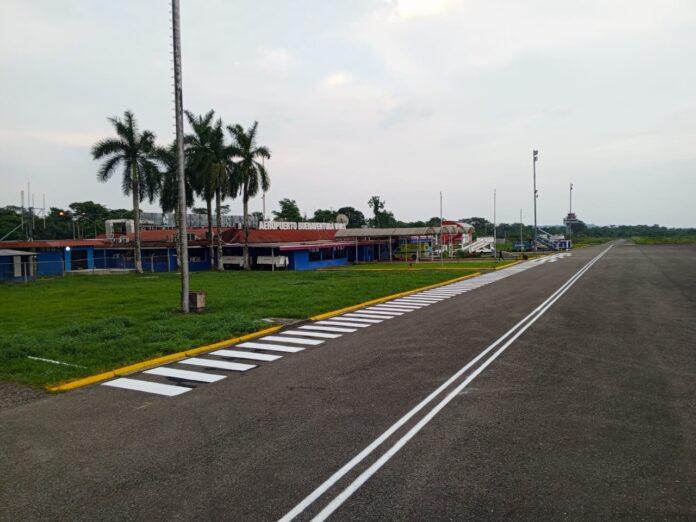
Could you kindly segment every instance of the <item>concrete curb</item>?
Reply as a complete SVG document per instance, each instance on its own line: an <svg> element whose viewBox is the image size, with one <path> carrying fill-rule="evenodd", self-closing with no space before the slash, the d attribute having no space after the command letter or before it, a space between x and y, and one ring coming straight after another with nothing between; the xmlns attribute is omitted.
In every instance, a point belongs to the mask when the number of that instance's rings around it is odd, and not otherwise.
<svg viewBox="0 0 696 522"><path fill-rule="evenodd" d="M475 273L455 278L439 283L411 290L406 291L375 299L358 304L336 310L311 317L309 319L314 321L324 319L350 311L374 304L394 299L403 296L423 291L429 289L438 287L469 278L480 275L480 271Z"/></svg>
<svg viewBox="0 0 696 522"><path fill-rule="evenodd" d="M189 356L197 355L202 353L264 335L279 330L283 326L275 326L238 337L215 343L159 357L136 363L90 376L54 385L48 385L45 387L48 391L55 392L65 391L89 385L111 378L126 375L141 370L150 368L165 363L177 361Z"/></svg>
<svg viewBox="0 0 696 522"><path fill-rule="evenodd" d="M115 377L126 375L166 363L172 362L213 350L265 335L281 329L283 325L268 328L238 337L199 347L151 359L82 378L44 387L51 392L62 392L82 387L96 383ZM348 311L358 309L373 304L390 300L402 296L445 285L479 275L480 271L467 275L431 285L379 298L311 317L309 319L314 321L334 316ZM495 269L505 268L513 264Z"/></svg>

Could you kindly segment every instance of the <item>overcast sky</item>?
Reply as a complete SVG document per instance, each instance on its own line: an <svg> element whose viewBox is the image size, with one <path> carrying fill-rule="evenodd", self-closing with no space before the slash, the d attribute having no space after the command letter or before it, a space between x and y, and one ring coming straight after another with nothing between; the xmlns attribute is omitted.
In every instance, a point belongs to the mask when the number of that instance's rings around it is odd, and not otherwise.
<svg viewBox="0 0 696 522"><path fill-rule="evenodd" d="M315 209L354 206L368 213L367 199L380 194L399 220L426 219L439 213L439 190L444 194L444 218L493 215L493 188L498 194L498 221L530 221L532 214L532 148L541 150L537 170L540 224L560 223L568 208L568 184L574 182L574 209L584 222L696 226L696 1L563 1L315 0L249 1L181 0L184 106L198 114L214 108L226 123L260 124L260 142L271 148L269 211L284 197L294 198L309 217ZM130 208L131 202L120 193L120 177L104 185L95 181L98 164L90 159L90 146L113 131L105 118L133 110L142 128L153 130L162 144L173 140L169 1L161 0L105 2L101 0L0 0L0 205L17 204L29 177L38 207L45 192L48 206L64 206L73 201L93 200L111 207ZM241 213L241 202L234 201L233 212ZM261 209L260 197L250 207Z"/></svg>

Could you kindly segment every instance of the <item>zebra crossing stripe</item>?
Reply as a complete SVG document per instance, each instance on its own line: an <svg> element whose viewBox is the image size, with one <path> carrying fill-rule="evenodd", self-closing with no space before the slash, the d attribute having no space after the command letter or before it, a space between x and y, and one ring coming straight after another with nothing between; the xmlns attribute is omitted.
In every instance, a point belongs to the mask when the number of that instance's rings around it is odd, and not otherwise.
<svg viewBox="0 0 696 522"><path fill-rule="evenodd" d="M167 396L176 396L192 390L192 388L180 386L157 383L128 378L118 378L113 380L102 383L103 386L113 387Z"/></svg>
<svg viewBox="0 0 696 522"><path fill-rule="evenodd" d="M358 314L346 314L342 316L334 319L335 320L341 320L345 318L349 320L358 320L362 322L372 323L375 324L383 322L385 318L377 319L371 319Z"/></svg>
<svg viewBox="0 0 696 522"><path fill-rule="evenodd" d="M353 327L364 328L370 326L369 324L354 322L344 322L335 320L335 317L330 320L324 320L316 322L317 325L338 326Z"/></svg>
<svg viewBox="0 0 696 522"><path fill-rule="evenodd" d="M178 379L203 382L209 383L216 382L225 378L227 376L177 369L165 366L162 366L143 371L145 372L142 373Z"/></svg>
<svg viewBox="0 0 696 522"><path fill-rule="evenodd" d="M314 332L294 330L290 330L282 332L284 335L288 335L301 336L322 338L331 339L338 338L342 336L341 334L335 334L319 332Z"/></svg>
<svg viewBox="0 0 696 522"><path fill-rule="evenodd" d="M255 342L245 342L237 345L235 345L239 348L251 348L255 349L273 351L289 353L295 353L305 350L301 347L288 346L273 344L267 344Z"/></svg>
<svg viewBox="0 0 696 522"><path fill-rule="evenodd" d="M193 357L195 358L190 358L179 361L180 364L185 364L204 367L215 368L234 371L240 371L242 372L247 371L256 367L256 365L238 363L208 359L199 358Z"/></svg>
<svg viewBox="0 0 696 522"><path fill-rule="evenodd" d="M355 328L343 328L327 326L319 326L308 325L304 326L300 326L299 329L310 330L315 330L331 332L351 333L357 331Z"/></svg>
<svg viewBox="0 0 696 522"><path fill-rule="evenodd" d="M348 314L345 314L345 316L353 316L374 319L392 319L393 317L392 315L372 314L374 313L355 311L357 312L352 312Z"/></svg>
<svg viewBox="0 0 696 522"><path fill-rule="evenodd" d="M284 342L294 344L301 344L315 346L319 345L324 343L326 341L311 339L299 339L291 337L287 337L283 335L278 335L274 336L266 336L258 340L265 341L273 341ZM287 332L279 332L283 334Z"/></svg>
<svg viewBox="0 0 696 522"><path fill-rule="evenodd" d="M274 361L283 357L279 355L275 355L260 353L247 352L236 350L232 350L222 349L211 352L211 355L214 355L222 357L254 360L263 361Z"/></svg>

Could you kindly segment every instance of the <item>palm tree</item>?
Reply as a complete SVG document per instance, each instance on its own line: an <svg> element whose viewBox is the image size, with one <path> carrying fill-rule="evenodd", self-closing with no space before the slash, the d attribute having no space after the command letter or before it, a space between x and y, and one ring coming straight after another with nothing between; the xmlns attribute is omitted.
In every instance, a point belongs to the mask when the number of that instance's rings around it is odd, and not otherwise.
<svg viewBox="0 0 696 522"><path fill-rule="evenodd" d="M94 160L105 159L96 176L100 182L107 182L119 166L123 165L122 178L122 190L125 195L132 195L135 230L135 268L138 273L142 273L141 249L140 240L140 212L139 205L146 195L151 204L160 188L161 178L156 162L155 153L154 134L149 131L138 132L137 123L131 111L125 111L123 121L115 117L109 119L117 134L117 138L108 138L101 140L94 145L91 152Z"/></svg>
<svg viewBox="0 0 696 522"><path fill-rule="evenodd" d="M241 192L243 203L244 237L244 246L243 250L244 262L244 270L250 270L248 246L248 200L257 194L260 187L265 193L270 188L269 178L264 163L257 160L262 159L270 159L271 155L270 150L264 146L257 146L256 141L258 122L254 123L246 132L241 125L226 126L233 139L233 143L229 148L230 157L236 159L234 167L234 177L233 196Z"/></svg>
<svg viewBox="0 0 696 522"><path fill-rule="evenodd" d="M231 185L235 179L233 175L233 165L229 158L229 151L225 141L222 119L218 119L212 129L210 142L211 160L209 168L210 170L209 177L211 178L215 191L216 217L217 239L217 253L216 257L218 270L222 271L224 268L222 257L222 241L221 237L222 227L222 219L221 204L225 197L229 195L236 194L236 189Z"/></svg>
<svg viewBox="0 0 696 522"><path fill-rule="evenodd" d="M178 166L176 140L168 147L158 147L155 151L155 155L164 168L162 175L162 182L159 196L160 206L163 213L167 213L174 212L176 226L179 227L179 216L177 211L178 203ZM193 188L191 184L191 177L189 168L185 165L185 179L186 207L190 208L194 202ZM176 244L177 258L177 266L181 267L181 254L178 240Z"/></svg>
<svg viewBox="0 0 696 522"><path fill-rule="evenodd" d="M231 169L228 152L224 141L223 122L219 119L213 124L214 111L212 110L202 116L196 116L186 110L186 115L194 133L185 137L185 141L190 157L191 168L194 173L194 184L198 193L205 199L208 218L209 251L211 264L211 269L214 265L214 237L212 231L212 199L216 200L217 256L217 269L223 269L222 259L221 230L221 202L229 193L228 187Z"/></svg>
<svg viewBox="0 0 696 522"><path fill-rule="evenodd" d="M373 209L374 215L373 227L378 229L382 225L382 221L381 216L386 202L381 201L380 196L371 196L368 202L368 206Z"/></svg>

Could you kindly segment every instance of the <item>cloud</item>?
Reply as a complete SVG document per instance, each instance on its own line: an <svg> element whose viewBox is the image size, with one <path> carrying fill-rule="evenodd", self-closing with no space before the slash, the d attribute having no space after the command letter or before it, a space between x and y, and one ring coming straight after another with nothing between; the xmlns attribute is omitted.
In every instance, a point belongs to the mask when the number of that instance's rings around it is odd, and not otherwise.
<svg viewBox="0 0 696 522"><path fill-rule="evenodd" d="M270 74L277 74L275 73L286 74L296 66L296 60L291 54L289 50L284 48L260 48L256 50L256 55L253 61L256 68L265 73Z"/></svg>
<svg viewBox="0 0 696 522"><path fill-rule="evenodd" d="M331 74L324 78L322 82L323 85L330 88L342 86L346 84L351 80L351 76L347 73L339 71Z"/></svg>
<svg viewBox="0 0 696 522"><path fill-rule="evenodd" d="M0 129L0 141L6 144L28 145L32 143L40 143L70 147L75 147L79 148L90 147L100 139L105 137L99 133L73 132L42 130L33 130L29 131L15 130L4 130Z"/></svg>

